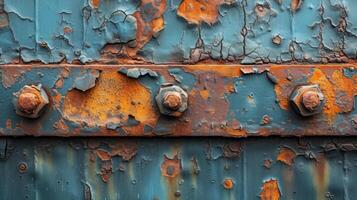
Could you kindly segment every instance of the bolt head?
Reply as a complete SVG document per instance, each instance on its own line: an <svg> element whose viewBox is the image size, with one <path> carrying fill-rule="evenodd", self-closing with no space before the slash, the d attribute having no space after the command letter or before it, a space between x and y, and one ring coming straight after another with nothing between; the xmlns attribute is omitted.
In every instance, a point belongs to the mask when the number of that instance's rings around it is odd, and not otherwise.
<svg viewBox="0 0 357 200"><path fill-rule="evenodd" d="M48 97L46 93L43 89L41 85L36 86L34 85L25 85L21 90L15 93L14 94L14 98L13 103L15 107L16 113L20 116L26 117L29 118L38 118L47 105L48 105L49 101Z"/></svg>
<svg viewBox="0 0 357 200"><path fill-rule="evenodd" d="M321 113L324 105L325 99L323 94L320 89L318 85L308 85L304 86L301 86L295 89L291 95L290 100L291 104L296 111L296 112L305 117L315 115Z"/></svg>
<svg viewBox="0 0 357 200"><path fill-rule="evenodd" d="M27 92L21 92L18 98L18 106L19 110L25 113L29 114L33 114L40 104L40 98L37 93Z"/></svg>
<svg viewBox="0 0 357 200"><path fill-rule="evenodd" d="M188 96L186 92L180 87L175 85L169 84L163 84L160 89L159 92L156 97L156 101L161 114L167 115L169 116L178 117L182 115L185 111L187 108Z"/></svg>
<svg viewBox="0 0 357 200"><path fill-rule="evenodd" d="M165 107L171 110L175 111L177 110L181 107L182 103L182 98L180 93L178 92L167 92L164 97L163 104Z"/></svg>
<svg viewBox="0 0 357 200"><path fill-rule="evenodd" d="M302 102L305 108L312 112L318 108L318 107L321 103L319 93L315 91L307 91L302 94Z"/></svg>

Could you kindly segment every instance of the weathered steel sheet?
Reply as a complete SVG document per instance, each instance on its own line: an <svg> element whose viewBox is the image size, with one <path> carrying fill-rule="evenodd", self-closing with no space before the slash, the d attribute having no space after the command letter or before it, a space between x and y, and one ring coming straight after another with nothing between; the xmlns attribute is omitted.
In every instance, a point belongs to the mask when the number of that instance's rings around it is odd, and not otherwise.
<svg viewBox="0 0 357 200"><path fill-rule="evenodd" d="M357 111L355 107L357 88L357 67L353 64L338 65L308 66L296 65L276 66L272 65L262 66L208 65L149 65L145 66L53 65L38 66L32 65L0 66L1 77L0 92L0 134L10 136L23 135L46 136L215 136L238 137L275 135L286 136L335 135L337 136L357 135ZM300 95L296 101L294 89L302 85L309 87L318 87L321 94L318 99L319 109L312 112L305 109L299 113ZM34 95L21 96L19 91L26 85L27 90L33 90L38 84L42 84L42 102L50 101L40 117L36 118L37 113L26 113L33 104ZM174 107L179 100L186 102L173 112L165 110L162 89L166 88L164 83L169 83L180 89L182 96L171 96L168 105ZM305 107L309 109L314 102L314 95L302 99L307 101ZM24 113L18 110L21 101ZM294 110L294 106L299 108Z"/></svg>
<svg viewBox="0 0 357 200"><path fill-rule="evenodd" d="M354 11L357 6L356 0L326 0L316 1L288 0L284 1L278 0L253 1L241 0L213 0L209 1L187 0L74 0L0 0L0 63L42 62L47 63L88 63L92 62L111 63L161 63L174 62L178 63L215 62L250 63L315 62L323 63L332 62L346 62L357 57L357 15Z"/></svg>
<svg viewBox="0 0 357 200"><path fill-rule="evenodd" d="M357 138L353 137L347 138L312 138L307 139L287 138L270 138L226 139L219 138L169 139L159 139L155 138L135 140L131 139L101 138L92 139L76 138L71 139L21 138L1 138L0 143L0 189L1 199L35 199L40 200L55 199L83 199L87 200L118 199L158 199L162 200L177 199L236 200L241 199L248 200L259 199L263 200L300 199L318 200L325 199L353 199L357 196L356 183ZM6 147L2 149L4 142Z"/></svg>

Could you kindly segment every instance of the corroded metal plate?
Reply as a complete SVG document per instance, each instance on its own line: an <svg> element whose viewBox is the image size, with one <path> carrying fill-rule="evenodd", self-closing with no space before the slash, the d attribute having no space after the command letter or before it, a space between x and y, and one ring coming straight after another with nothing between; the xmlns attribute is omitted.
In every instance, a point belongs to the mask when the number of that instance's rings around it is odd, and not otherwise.
<svg viewBox="0 0 357 200"><path fill-rule="evenodd" d="M91 65L30 65L10 65L0 67L2 76L0 88L0 131L1 135L70 136L215 136L238 137L278 135L283 136L342 135L357 135L357 113L355 106L357 87L357 73L355 64L333 64L329 65L273 65L251 66L227 65L126 65L121 66ZM49 97L50 103L39 119L27 119L16 114L13 103L14 94L24 86L41 84ZM291 94L297 86L314 84L319 86L324 96L324 105L320 113L307 117L303 117L296 113L289 102ZM161 114L155 98L164 83L169 83L181 87L188 95L187 108L181 117L172 117Z"/></svg>

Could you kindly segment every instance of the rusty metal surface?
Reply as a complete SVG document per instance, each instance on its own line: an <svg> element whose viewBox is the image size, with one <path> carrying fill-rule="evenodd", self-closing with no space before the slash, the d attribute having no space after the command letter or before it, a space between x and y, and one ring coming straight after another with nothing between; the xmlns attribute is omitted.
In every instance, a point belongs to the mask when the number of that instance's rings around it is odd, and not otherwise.
<svg viewBox="0 0 357 200"><path fill-rule="evenodd" d="M31 199L42 200L83 199L87 200L142 199L162 200L179 199L244 199L248 200L313 199L354 199L357 195L356 184L357 116L356 102L357 96L357 0L322 0L318 1L288 0L51 0L0 0L0 199ZM53 137L13 137L9 136L57 136ZM158 138L158 136L177 137L182 138ZM298 136L286 138L273 136ZM112 136L107 138L94 136Z"/></svg>
<svg viewBox="0 0 357 200"><path fill-rule="evenodd" d="M31 199L44 200L83 199L87 200L122 199L165 200L175 199L236 200L240 199L251 200L307 199L311 200L332 199L354 199L357 195L355 178L357 174L356 161L357 137L344 138L318 137L311 137L307 139L271 137L265 138L232 139L214 138L168 138L164 139L152 138L148 139L100 138L91 139L79 138L66 139L52 138L0 138L0 193L1 199Z"/></svg>
<svg viewBox="0 0 357 200"><path fill-rule="evenodd" d="M322 63L348 62L356 59L357 15L354 11L357 5L356 0L326 0L316 1L288 0L284 1L280 0L212 0L208 1L198 0L80 0L75 1L71 0L0 0L0 63L26 63L30 62L57 63L164 63L172 62L177 63L217 62L234 63L285 63L289 62Z"/></svg>
<svg viewBox="0 0 357 200"><path fill-rule="evenodd" d="M355 108L357 89L357 67L353 64L334 64L332 65L274 65L252 66L226 65L134 65L127 66L85 65L15 65L1 66L0 103L0 134L4 136L28 135L41 136L214 136L239 137L277 135L284 136L292 136L333 135L338 136L357 135L357 112ZM18 103L19 93L24 86L41 84L49 99L49 103L39 117L34 119L26 113L14 112L23 106L36 105L36 101L22 105ZM168 102L167 94L176 96ZM319 99L311 100L311 95L318 95ZM310 105L313 100L318 108Z"/></svg>

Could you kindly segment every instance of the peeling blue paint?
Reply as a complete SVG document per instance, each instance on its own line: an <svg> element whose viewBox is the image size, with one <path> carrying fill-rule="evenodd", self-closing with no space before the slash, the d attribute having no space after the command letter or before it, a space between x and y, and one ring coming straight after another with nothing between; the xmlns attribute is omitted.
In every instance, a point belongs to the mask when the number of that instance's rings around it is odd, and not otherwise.
<svg viewBox="0 0 357 200"><path fill-rule="evenodd" d="M238 0L231 4L219 7L218 22L212 24L190 25L187 21L177 16L177 9L181 2L180 0L167 1L167 8L163 16L164 24L163 30L153 36L139 51L134 57L143 59L148 62L159 63L175 62L180 63L185 62L193 63L208 59L239 63L278 63L295 61L312 63L319 62L348 62L348 59L357 59L356 38L356 18L353 9L356 5L354 0L339 1L330 1L326 0L311 2L303 1L298 9L294 11L290 7L290 1L282 1L264 0L248 1ZM97 61L106 62L116 62L115 58L128 56L124 48L136 48L138 41L137 35L138 23L134 13L140 11L145 22L150 22L154 19L155 7L151 4L146 4L139 10L140 1L102 1L97 9L86 1L72 1L68 0L51 2L40 0L34 0L23 2L19 0L2 0L0 5L0 64L11 63L20 58L25 62L40 61L44 63L73 62L77 60L84 63ZM111 53L111 57L105 57L103 50L105 46L115 44L116 53Z"/></svg>

